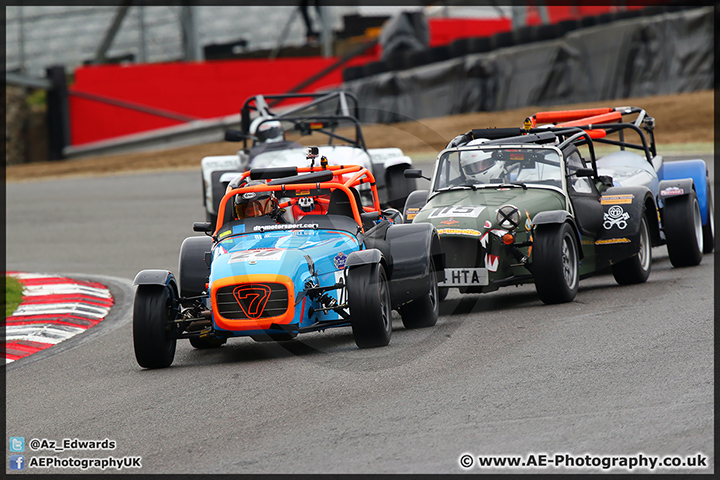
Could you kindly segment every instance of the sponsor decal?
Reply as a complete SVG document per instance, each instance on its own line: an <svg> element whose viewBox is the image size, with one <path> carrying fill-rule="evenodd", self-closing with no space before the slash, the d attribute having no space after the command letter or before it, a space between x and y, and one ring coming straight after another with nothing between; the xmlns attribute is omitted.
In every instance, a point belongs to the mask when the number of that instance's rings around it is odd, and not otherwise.
<svg viewBox="0 0 720 480"><path fill-rule="evenodd" d="M258 195L254 192L247 192L242 195L243 200L244 199L249 200L254 198Z"/></svg>
<svg viewBox="0 0 720 480"><path fill-rule="evenodd" d="M605 205L606 204L631 204L634 197L634 194L623 194L621 195L609 195L601 197L601 204Z"/></svg>
<svg viewBox="0 0 720 480"><path fill-rule="evenodd" d="M624 211L622 207L614 205L608 209L608 213L604 213L604 219L603 228L608 230L616 226L617 228L621 229L625 229L627 226L627 220L631 217L628 213Z"/></svg>
<svg viewBox="0 0 720 480"><path fill-rule="evenodd" d="M673 187L668 187L660 191L660 196L665 196L680 195L684 193L683 189L678 187L672 186Z"/></svg>
<svg viewBox="0 0 720 480"><path fill-rule="evenodd" d="M247 284L236 287L232 292L238 304L245 315L251 319L256 319L261 316L271 293L271 289L268 285L260 284Z"/></svg>
<svg viewBox="0 0 720 480"><path fill-rule="evenodd" d="M489 254L486 253L484 261L485 261L485 266L489 272L496 272L498 268L499 264L499 257L495 255Z"/></svg>
<svg viewBox="0 0 720 480"><path fill-rule="evenodd" d="M223 232L222 232L218 235L218 239L222 239L227 236L231 234L232 232L232 230L230 229Z"/></svg>
<svg viewBox="0 0 720 480"><path fill-rule="evenodd" d="M465 229L447 228L437 229L438 234L444 234L475 236L480 237L482 232L472 229Z"/></svg>
<svg viewBox="0 0 720 480"><path fill-rule="evenodd" d="M532 223L530 220L530 215L528 211L526 209L525 211L526 215L526 219L525 226L526 230L529 231L532 229Z"/></svg>
<svg viewBox="0 0 720 480"><path fill-rule="evenodd" d="M615 244L624 243L631 243L631 241L627 238L614 238L612 239L608 239L598 240L594 242L596 246L597 245Z"/></svg>
<svg viewBox="0 0 720 480"><path fill-rule="evenodd" d="M344 269L346 264L347 259L347 255L345 255L342 251L335 256L334 260L334 264L337 269L340 270Z"/></svg>
<svg viewBox="0 0 720 480"><path fill-rule="evenodd" d="M484 228L488 229L492 227L492 225L490 221L488 220L486 220L484 224Z"/></svg>
<svg viewBox="0 0 720 480"><path fill-rule="evenodd" d="M415 218L417 214L420 210L420 208L408 208L406 214L407 220L411 220Z"/></svg>
<svg viewBox="0 0 720 480"><path fill-rule="evenodd" d="M437 208L432 211L428 217L429 218L458 217L473 218L477 218L479 215L485 208L484 206L451 206L447 207Z"/></svg>
<svg viewBox="0 0 720 480"><path fill-rule="evenodd" d="M453 218L450 218L450 219L439 222L440 224L445 225L459 225L457 224L461 223Z"/></svg>
<svg viewBox="0 0 720 480"><path fill-rule="evenodd" d="M263 231L274 230L299 229L308 228L316 229L320 226L317 224L304 224L301 223L297 224L281 224L271 225L255 226L253 230L263 232Z"/></svg>
<svg viewBox="0 0 720 480"><path fill-rule="evenodd" d="M259 260L267 260L275 261L280 260L285 250L275 249L257 249L253 250L247 250L233 253L227 263L234 263L249 262L254 265Z"/></svg>

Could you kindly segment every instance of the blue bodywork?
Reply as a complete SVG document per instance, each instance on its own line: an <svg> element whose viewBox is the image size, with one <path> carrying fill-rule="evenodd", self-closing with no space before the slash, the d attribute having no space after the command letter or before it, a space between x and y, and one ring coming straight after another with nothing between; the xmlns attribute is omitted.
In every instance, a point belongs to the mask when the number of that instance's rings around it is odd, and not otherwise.
<svg viewBox="0 0 720 480"><path fill-rule="evenodd" d="M232 225L232 233L226 229L219 237L220 241L212 248L212 265L209 281L211 299L215 297L214 287L223 279L247 275L280 276L292 284L292 292L290 301L294 303L293 318L289 323L294 327L278 330L296 332L301 328L307 329L321 322L340 320L339 314L333 311L315 311L323 306L310 295L306 295L306 286L321 287L331 287L343 279L346 258L360 249L358 238L348 232L326 229L300 229L259 232L245 232L246 224ZM271 330L224 329L217 321L217 312L213 310L213 326L215 330L229 336L240 336L271 332ZM330 289L324 294L342 303L338 295L343 289ZM330 326L343 326L347 323L336 323ZM314 313L309 314L311 307Z"/></svg>

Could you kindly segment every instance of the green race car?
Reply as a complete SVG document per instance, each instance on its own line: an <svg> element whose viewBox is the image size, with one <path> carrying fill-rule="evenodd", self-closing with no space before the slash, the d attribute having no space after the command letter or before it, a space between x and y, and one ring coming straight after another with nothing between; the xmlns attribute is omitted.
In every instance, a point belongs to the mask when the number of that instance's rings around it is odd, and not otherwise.
<svg viewBox="0 0 720 480"><path fill-rule="evenodd" d="M658 214L651 191L646 186L614 187L611 177L598 175L592 139L588 133L578 128L547 128L540 132L524 134L518 129L479 129L457 137L437 157L429 189L410 193L403 212L405 222L433 224L437 228L445 258L445 281L439 284L442 299L450 287L457 287L461 293L477 293L493 291L503 286L534 282L540 299L545 303L570 302L576 296L579 280L610 267L618 284L645 283L651 270L651 246L659 240ZM406 176L420 178L421 170L405 170Z"/></svg>

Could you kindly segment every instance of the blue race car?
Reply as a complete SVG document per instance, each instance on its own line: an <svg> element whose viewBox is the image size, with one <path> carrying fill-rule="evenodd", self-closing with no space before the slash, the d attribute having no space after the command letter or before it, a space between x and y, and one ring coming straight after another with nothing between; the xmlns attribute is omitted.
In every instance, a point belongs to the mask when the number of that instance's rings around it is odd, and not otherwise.
<svg viewBox="0 0 720 480"><path fill-rule="evenodd" d="M253 169L242 174L239 188L230 187L221 201L216 226L206 222L195 223L193 229L207 234L185 238L180 251L178 279L168 270L143 270L137 274L133 321L134 350L139 365L145 368L165 368L173 362L177 339L186 337L195 348L219 347L232 337L248 336L257 341L291 339L300 333L350 326L356 343L361 348L388 345L392 332L391 309L399 310L405 328L427 327L436 324L438 316L438 281L444 278L443 258L436 229L430 224L404 225L399 211L392 209L381 210L372 172L360 166L333 166L324 161L320 166ZM356 188L363 183L371 184L372 205L363 206ZM288 223L282 213L299 204L309 213ZM265 206L252 217L247 211L250 200L265 198Z"/></svg>

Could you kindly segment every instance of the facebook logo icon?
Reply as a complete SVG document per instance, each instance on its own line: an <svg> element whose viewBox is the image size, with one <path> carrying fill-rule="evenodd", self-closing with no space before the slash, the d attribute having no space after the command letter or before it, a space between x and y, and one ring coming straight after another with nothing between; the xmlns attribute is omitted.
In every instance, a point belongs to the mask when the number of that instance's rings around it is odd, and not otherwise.
<svg viewBox="0 0 720 480"><path fill-rule="evenodd" d="M10 458L10 469L13 470L23 470L25 466L24 457L23 455L11 455Z"/></svg>

